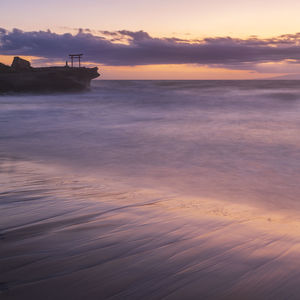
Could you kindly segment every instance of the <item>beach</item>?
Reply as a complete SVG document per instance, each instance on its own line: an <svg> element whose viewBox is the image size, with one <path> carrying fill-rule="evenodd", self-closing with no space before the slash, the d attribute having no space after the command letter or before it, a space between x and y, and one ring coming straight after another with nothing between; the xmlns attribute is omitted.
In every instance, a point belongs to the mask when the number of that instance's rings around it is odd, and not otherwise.
<svg viewBox="0 0 300 300"><path fill-rule="evenodd" d="M39 95L12 95L0 96L0 242L0 299L183 299L297 299L299 294L300 222L299 216L300 124L300 87L298 81L102 81L95 83L91 92L75 94Z"/></svg>

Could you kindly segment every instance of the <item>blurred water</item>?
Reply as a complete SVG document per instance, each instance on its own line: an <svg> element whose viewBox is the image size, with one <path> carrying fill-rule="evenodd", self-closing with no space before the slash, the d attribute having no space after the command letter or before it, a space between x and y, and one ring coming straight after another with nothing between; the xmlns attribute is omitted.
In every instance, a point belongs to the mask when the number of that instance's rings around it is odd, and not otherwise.
<svg viewBox="0 0 300 300"><path fill-rule="evenodd" d="M300 168L300 81L95 81L92 91L78 94L34 95L0 95L0 241L2 245L0 252L0 295L7 299L33 298L68 299L183 299L298 299L300 271L300 201L299 172Z"/></svg>
<svg viewBox="0 0 300 300"><path fill-rule="evenodd" d="M163 188L175 192L229 201L248 202L273 208L287 208L300 209L299 200L300 188L298 178L300 167L300 83L296 81L104 81L96 82L92 92L72 95L46 95L0 96L0 150L2 155L12 155L26 159L60 164L91 173L108 174L138 185L154 188Z"/></svg>

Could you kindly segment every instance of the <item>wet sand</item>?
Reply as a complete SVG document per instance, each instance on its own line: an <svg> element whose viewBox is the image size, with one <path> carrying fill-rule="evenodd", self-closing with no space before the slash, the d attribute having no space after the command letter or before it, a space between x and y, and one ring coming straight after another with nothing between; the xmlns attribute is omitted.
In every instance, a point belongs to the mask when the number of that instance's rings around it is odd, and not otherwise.
<svg viewBox="0 0 300 300"><path fill-rule="evenodd" d="M183 202L175 196L149 190L136 190L118 183L113 184L108 178L92 178L69 174L64 170L26 161L6 159L1 161L1 236L0 261L1 265L0 282L1 299L212 299L297 299L300 292L300 239L299 235L300 223L295 216L291 217L274 212L268 213L249 206L217 204L205 199L187 199Z"/></svg>
<svg viewBox="0 0 300 300"><path fill-rule="evenodd" d="M299 299L300 289L300 205L299 201L300 141L300 83L296 81L99 81L90 93L46 95L9 95L0 97L0 299L213 299Z"/></svg>

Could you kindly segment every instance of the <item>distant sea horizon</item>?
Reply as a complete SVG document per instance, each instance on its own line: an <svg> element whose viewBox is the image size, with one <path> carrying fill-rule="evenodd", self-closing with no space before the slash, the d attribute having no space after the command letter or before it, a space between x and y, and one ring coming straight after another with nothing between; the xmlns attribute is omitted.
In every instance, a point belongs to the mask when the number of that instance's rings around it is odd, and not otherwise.
<svg viewBox="0 0 300 300"><path fill-rule="evenodd" d="M292 80L290 81L296 80L300 80L300 74L295 74L297 75L291 74L286 74L288 75L277 76L262 78L241 79L191 79L183 79L185 78L179 79L147 79L135 78L137 79L117 78L112 79L100 78L93 80L96 81L116 81L125 80L131 81L129 80L144 81L148 81L146 80L153 81L249 81L278 80L278 81L283 80Z"/></svg>

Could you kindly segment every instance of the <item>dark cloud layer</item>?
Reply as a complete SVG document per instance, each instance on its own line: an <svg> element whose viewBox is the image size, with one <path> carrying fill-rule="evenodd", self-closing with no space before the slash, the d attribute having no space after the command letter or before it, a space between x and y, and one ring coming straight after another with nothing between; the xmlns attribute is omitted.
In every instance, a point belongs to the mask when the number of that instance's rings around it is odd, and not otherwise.
<svg viewBox="0 0 300 300"><path fill-rule="evenodd" d="M52 59L64 59L69 53L80 52L85 54L85 59L97 63L120 66L131 65L168 64L198 64L220 66L239 69L248 68L262 62L277 62L290 59L296 61L300 59L300 33L292 35L285 35L270 39L260 39L256 37L245 39L236 39L228 37L223 38L208 38L201 40L190 40L175 38L154 38L144 31L133 32L124 30L115 32L103 31L79 30L77 34L73 35L69 33L59 34L49 31L37 31L27 32L17 29L10 31L0 28L0 54L9 55L20 55L37 56Z"/></svg>

